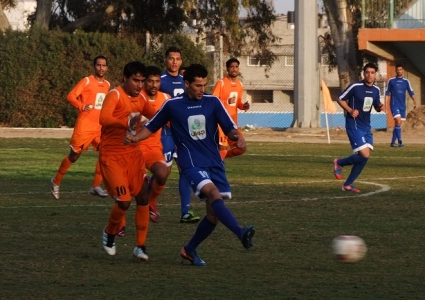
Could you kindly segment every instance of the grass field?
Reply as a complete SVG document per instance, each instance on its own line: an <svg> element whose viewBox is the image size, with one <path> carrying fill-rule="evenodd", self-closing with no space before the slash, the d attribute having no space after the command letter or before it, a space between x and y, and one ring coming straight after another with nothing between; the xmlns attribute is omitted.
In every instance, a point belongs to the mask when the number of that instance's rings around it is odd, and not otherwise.
<svg viewBox="0 0 425 300"><path fill-rule="evenodd" d="M194 232L196 225L179 223L180 211L175 167L160 201L161 222L151 223L147 242L149 263L141 263L131 257L135 241L133 220L134 206L129 210L127 236L117 240L117 256L107 256L101 245L101 232L107 221L113 201L90 196L88 190L92 181L96 156L94 151L87 151L65 176L61 186L61 199L56 201L49 193L50 181L62 159L68 152L68 140L38 139L0 139L0 247L2 256L0 260L0 299L375 299L425 299L425 161L423 145L411 145L398 149L378 144L356 185L363 192L358 195L340 191L341 182L335 180L331 171L333 158L351 154L349 144L312 144L248 143L248 152L243 156L227 160L226 164L233 197L227 204L242 225L253 223L257 229L253 249L245 250L235 236L222 225L197 250L207 263L206 267L195 267L182 263L178 253ZM356 264L342 264L333 260L330 247L333 237L342 234L358 235L364 239L369 249L365 259ZM192 202L195 213L203 216L204 206L194 197ZM342 171L344 179L348 172L347 168Z"/></svg>

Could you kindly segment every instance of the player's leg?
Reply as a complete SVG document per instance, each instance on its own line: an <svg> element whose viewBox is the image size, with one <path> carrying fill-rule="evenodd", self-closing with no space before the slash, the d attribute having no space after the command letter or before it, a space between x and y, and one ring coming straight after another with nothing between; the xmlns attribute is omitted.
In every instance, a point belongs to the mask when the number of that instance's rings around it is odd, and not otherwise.
<svg viewBox="0 0 425 300"><path fill-rule="evenodd" d="M81 154L81 152L75 152L73 148L71 146L70 154L69 152L68 156L64 157L55 176L51 179L51 188L50 190L52 195L55 199L59 199L60 195L60 192L59 187L64 176L73 163L78 160L78 159Z"/></svg>
<svg viewBox="0 0 425 300"><path fill-rule="evenodd" d="M392 138L390 146L393 147L398 147L398 145L397 141L400 141L401 137L401 116L400 111L398 107L392 106L391 108L391 112L392 112L395 124L393 131Z"/></svg>
<svg viewBox="0 0 425 300"><path fill-rule="evenodd" d="M127 176L129 167L133 164L132 160L135 156L118 155L105 155L99 157L102 177L103 177L105 186L110 196L115 199L115 203L111 210L107 225L103 232L103 249L110 255L115 255L116 252L114 239L117 231L121 223L121 220L125 218L127 211L130 206L131 201L130 184Z"/></svg>
<svg viewBox="0 0 425 300"><path fill-rule="evenodd" d="M159 213L157 209L157 204L159 196L161 195L165 187L166 182L171 170L171 167L168 167L162 156L162 151L161 149L157 155L157 157L153 159L156 162L152 163L146 163L147 168L152 172L152 175L149 182L148 189L148 198L150 210L150 219L154 222L159 222Z"/></svg>
<svg viewBox="0 0 425 300"><path fill-rule="evenodd" d="M404 108L405 109L400 109L400 121L398 122L396 122L396 126L400 127L399 128L398 137L398 145L399 147L403 147L405 146L402 140L402 122L406 120L406 109Z"/></svg>
<svg viewBox="0 0 425 300"><path fill-rule="evenodd" d="M108 195L101 187L102 177L100 170L100 166L99 161L98 159L95 168L95 170L93 182L91 188L89 189L89 193L94 196L105 197L109 196ZM93 149L96 151L99 151L100 137L100 131L99 133L94 135L92 142Z"/></svg>
<svg viewBox="0 0 425 300"><path fill-rule="evenodd" d="M218 127L219 145L219 149L220 155L223 161L226 157L228 152L228 146L229 146L227 137L222 130L220 126Z"/></svg>
<svg viewBox="0 0 425 300"><path fill-rule="evenodd" d="M138 259L142 261L148 261L148 256L146 250L146 240L148 231L149 223L149 211L148 188L148 179L145 173L143 178L136 174L137 171L140 175L142 172L134 170L133 175L138 178L132 182L132 186L139 186L139 192L135 195L136 205L135 223L136 231L136 245L133 251L133 256ZM140 188L140 183L143 185Z"/></svg>

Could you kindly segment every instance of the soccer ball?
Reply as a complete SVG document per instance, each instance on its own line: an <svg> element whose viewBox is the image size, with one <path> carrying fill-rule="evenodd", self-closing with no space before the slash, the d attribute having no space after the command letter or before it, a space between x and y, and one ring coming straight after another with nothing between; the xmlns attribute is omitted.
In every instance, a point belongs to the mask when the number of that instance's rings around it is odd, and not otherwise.
<svg viewBox="0 0 425 300"><path fill-rule="evenodd" d="M365 242L360 238L356 236L345 235L341 235L333 239L332 244L333 255L337 261L345 263L354 263L359 261L365 256L367 249Z"/></svg>

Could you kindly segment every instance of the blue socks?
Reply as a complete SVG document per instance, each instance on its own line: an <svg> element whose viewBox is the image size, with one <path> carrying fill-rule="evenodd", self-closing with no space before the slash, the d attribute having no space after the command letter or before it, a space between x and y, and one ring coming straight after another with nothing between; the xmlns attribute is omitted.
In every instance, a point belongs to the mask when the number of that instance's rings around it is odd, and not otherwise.
<svg viewBox="0 0 425 300"><path fill-rule="evenodd" d="M401 138L401 127L399 126L395 126L393 132L393 139L392 143L395 143L396 139L397 139L399 143L400 143L402 139Z"/></svg>
<svg viewBox="0 0 425 300"><path fill-rule="evenodd" d="M230 230L239 238L241 238L242 232L242 230L239 225L237 221L230 210L226 207L223 200L221 199L216 199L211 205L214 213L218 220Z"/></svg>
<svg viewBox="0 0 425 300"><path fill-rule="evenodd" d="M352 163L353 166L349 175L347 179L344 184L345 185L351 185L358 177L361 173L365 165L367 164L368 158L362 156L358 154L355 154L348 157L338 161L340 162L346 160L354 163Z"/></svg>
<svg viewBox="0 0 425 300"><path fill-rule="evenodd" d="M179 179L179 190L181 205L181 216L182 216L188 213L190 209L191 196L192 190L190 185L185 176L184 176L180 174Z"/></svg>
<svg viewBox="0 0 425 300"><path fill-rule="evenodd" d="M195 232L193 236L189 242L185 247L186 251L191 252L195 250L201 242L205 240L214 230L216 226L216 224L214 224L208 221L207 216L205 216L199 223Z"/></svg>

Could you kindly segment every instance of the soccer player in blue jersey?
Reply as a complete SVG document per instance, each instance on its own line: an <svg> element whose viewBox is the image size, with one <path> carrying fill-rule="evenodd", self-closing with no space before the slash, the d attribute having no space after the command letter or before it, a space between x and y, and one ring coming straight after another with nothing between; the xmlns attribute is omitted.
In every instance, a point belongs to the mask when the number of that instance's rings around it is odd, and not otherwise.
<svg viewBox="0 0 425 300"><path fill-rule="evenodd" d="M165 53L165 61L166 69L161 76L161 80L160 91L168 94L172 97L174 97L184 93L185 89L185 84L183 78L179 73L182 62L181 50L176 47L169 47ZM191 188L189 183L184 176L179 176L179 190L181 205L181 214L180 223L195 223L200 220L200 216L195 216L190 207L191 197ZM162 131L161 141L163 145L165 160L170 167L174 156L180 172L178 160L175 156L175 145L169 128L166 124ZM159 214L156 207L150 207L150 214L151 220L158 221Z"/></svg>
<svg viewBox="0 0 425 300"><path fill-rule="evenodd" d="M388 81L386 92L385 94L386 98L386 103L390 102L391 112L395 121L395 125L392 138L390 145L392 147L403 147L404 145L402 141L401 134L401 129L402 121L406 120L406 90L410 96L414 103L414 108L416 108L417 104L414 93L409 80L403 77L404 69L402 65L398 64L396 67L396 77L390 78ZM398 143L395 143L397 139Z"/></svg>
<svg viewBox="0 0 425 300"><path fill-rule="evenodd" d="M339 96L337 102L345 110L346 126L346 131L354 154L350 156L340 159L334 158L334 174L337 179L341 180L342 167L350 165L353 166L349 175L342 187L342 191L349 191L357 193L361 191L352 185L362 171L368 160L373 149L373 135L371 131L371 122L370 118L372 107L373 106L377 112L385 111L384 105L380 102L380 89L374 84L378 67L372 63L367 63L363 69L364 80L350 84Z"/></svg>
<svg viewBox="0 0 425 300"><path fill-rule="evenodd" d="M182 249L180 253L182 258L190 261L192 265L199 266L207 265L198 255L196 249L213 231L220 221L239 238L246 249L252 247L252 238L255 233L255 228L251 225L241 228L232 213L225 205L223 199L231 199L230 187L226 177L224 164L219 153L218 136L218 123L231 141L236 141L238 146L247 147L244 138L238 134L237 127L218 98L212 95L204 95L207 84L207 69L198 63L188 66L184 76L186 90L184 94L167 101L150 121L135 135L127 135L123 143L133 144L150 136L152 132L159 130L167 122L171 122L171 132L176 143L181 173L189 181L196 196L205 201L207 214L200 222L192 238Z"/></svg>

